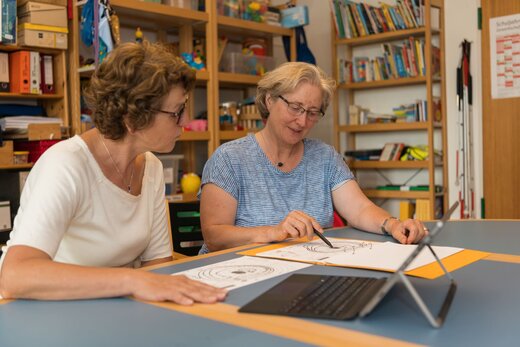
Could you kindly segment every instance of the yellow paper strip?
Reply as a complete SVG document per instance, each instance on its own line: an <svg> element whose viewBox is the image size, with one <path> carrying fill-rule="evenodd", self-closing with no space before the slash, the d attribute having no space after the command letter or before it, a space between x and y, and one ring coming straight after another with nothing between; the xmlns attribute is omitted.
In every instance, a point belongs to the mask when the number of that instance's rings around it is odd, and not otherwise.
<svg viewBox="0 0 520 347"><path fill-rule="evenodd" d="M472 263L487 257L490 253L479 251L466 249L445 258L441 259L442 263L446 268L448 272L453 271L468 265ZM444 273L438 263L436 262L405 272L408 275L430 279L434 279L443 275Z"/></svg>

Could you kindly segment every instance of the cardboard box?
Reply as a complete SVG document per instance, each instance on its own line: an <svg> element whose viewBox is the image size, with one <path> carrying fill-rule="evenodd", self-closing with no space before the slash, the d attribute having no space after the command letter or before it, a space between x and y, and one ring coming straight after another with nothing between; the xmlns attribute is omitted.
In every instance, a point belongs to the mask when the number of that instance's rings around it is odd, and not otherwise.
<svg viewBox="0 0 520 347"><path fill-rule="evenodd" d="M61 27L68 27L66 8L67 7L30 1L18 7L18 23L28 23Z"/></svg>
<svg viewBox="0 0 520 347"><path fill-rule="evenodd" d="M0 231L3 231L10 230L12 226L11 225L10 201L0 201Z"/></svg>
<svg viewBox="0 0 520 347"><path fill-rule="evenodd" d="M295 6L297 7L292 7L281 10L281 24L283 27L290 28L307 25L309 24L309 17L308 10L307 6Z"/></svg>
<svg viewBox="0 0 520 347"><path fill-rule="evenodd" d="M3 145L1 146L0 147L0 165L12 165L13 163L13 141L3 141Z"/></svg>
<svg viewBox="0 0 520 347"><path fill-rule="evenodd" d="M36 2L43 3L57 5L66 7L67 5L67 0L39 0ZM25 4L31 0L18 0L18 6L21 6Z"/></svg>
<svg viewBox="0 0 520 347"><path fill-rule="evenodd" d="M18 41L19 45L63 49L67 49L67 37L68 29L54 26L39 25L28 23L24 23L19 26L18 35Z"/></svg>

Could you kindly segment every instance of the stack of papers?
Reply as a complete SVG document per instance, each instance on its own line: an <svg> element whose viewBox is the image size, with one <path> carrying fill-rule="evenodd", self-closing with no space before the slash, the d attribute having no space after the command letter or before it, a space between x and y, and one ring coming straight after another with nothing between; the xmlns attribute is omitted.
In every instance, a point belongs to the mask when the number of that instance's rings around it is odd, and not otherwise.
<svg viewBox="0 0 520 347"><path fill-rule="evenodd" d="M58 118L47 117L31 116L15 116L13 117L5 117L0 119L0 127L2 131L23 130L27 130L29 124L39 123L40 124L45 123L58 124L63 125L62 119Z"/></svg>

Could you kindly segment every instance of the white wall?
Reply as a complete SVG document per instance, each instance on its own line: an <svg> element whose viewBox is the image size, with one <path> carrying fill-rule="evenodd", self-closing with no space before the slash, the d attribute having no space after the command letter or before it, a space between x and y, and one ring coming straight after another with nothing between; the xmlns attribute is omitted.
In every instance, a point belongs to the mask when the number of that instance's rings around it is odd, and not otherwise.
<svg viewBox="0 0 520 347"><path fill-rule="evenodd" d="M480 0L445 0L445 46L446 68L447 123L448 145L447 151L448 156L450 204L458 199L458 188L455 184L455 154L458 148L458 111L456 105L456 68L460 59L460 50L459 45L464 38L472 42L471 70L474 84L473 128L475 152L476 186L475 200L477 207L476 216L480 218L480 199L483 193L482 182L482 168L481 89L481 80L480 75L481 65L480 50L481 52L480 33L477 27L477 9L480 4ZM329 0L299 0L297 4L309 6L310 12L310 25L305 28L309 45L316 58L318 65L328 73L332 75L331 40L331 22ZM333 126L331 109L329 109L326 116L313 130L310 137L317 137L328 143L332 144L333 132ZM387 96L379 94L381 104L387 104L392 103L392 93ZM377 144L373 147L378 146L381 141L375 140Z"/></svg>

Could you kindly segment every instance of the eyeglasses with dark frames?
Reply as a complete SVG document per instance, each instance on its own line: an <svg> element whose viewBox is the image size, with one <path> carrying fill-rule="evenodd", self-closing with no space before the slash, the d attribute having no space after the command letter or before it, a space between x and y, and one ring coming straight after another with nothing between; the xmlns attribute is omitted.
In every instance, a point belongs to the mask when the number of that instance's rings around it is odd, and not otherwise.
<svg viewBox="0 0 520 347"><path fill-rule="evenodd" d="M155 110L156 112L160 112L168 115L173 118L177 118L177 120L176 122L178 126L180 123L180 121L186 109L188 101L188 99L187 98L185 102L184 102L179 110L180 111L175 112L167 111L159 109Z"/></svg>
<svg viewBox="0 0 520 347"><path fill-rule="evenodd" d="M284 98L283 96L279 95L278 97L287 104L287 108L290 114L294 115L295 116L302 116L300 115L306 114L307 118L311 121L316 122L320 120L325 114L323 110L319 109L306 109L298 103L294 102L291 102Z"/></svg>

